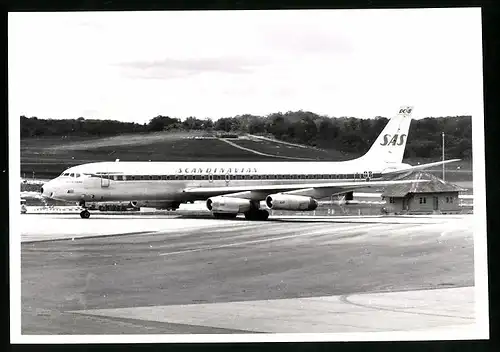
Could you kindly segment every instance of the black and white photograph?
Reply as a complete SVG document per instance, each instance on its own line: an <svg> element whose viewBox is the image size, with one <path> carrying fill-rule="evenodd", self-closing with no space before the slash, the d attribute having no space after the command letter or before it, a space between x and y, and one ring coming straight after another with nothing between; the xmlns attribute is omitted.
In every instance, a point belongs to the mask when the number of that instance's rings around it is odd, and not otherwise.
<svg viewBox="0 0 500 352"><path fill-rule="evenodd" d="M412 9L10 12L8 16L10 316L11 343L74 343L344 341L472 340L489 339L481 9L475 8Z"/></svg>

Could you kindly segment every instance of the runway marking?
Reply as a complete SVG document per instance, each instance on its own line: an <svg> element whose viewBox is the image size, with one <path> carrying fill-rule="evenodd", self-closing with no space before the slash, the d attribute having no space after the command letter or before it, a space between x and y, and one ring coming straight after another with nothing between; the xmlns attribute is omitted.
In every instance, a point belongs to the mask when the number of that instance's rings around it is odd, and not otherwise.
<svg viewBox="0 0 500 352"><path fill-rule="evenodd" d="M206 250L210 250L231 247L249 244L253 244L269 242L282 240L284 239L301 237L319 235L325 235L325 229L322 229L311 232L303 234L298 234L269 238L265 239L245 241L227 244L215 246L210 246L199 248L192 249L173 252L164 253L160 253L159 256L166 256L170 255L187 253L198 252ZM365 224L354 227L349 225L349 229L357 230L357 229L369 227L373 227L373 224ZM347 228L339 228L338 230L343 230Z"/></svg>

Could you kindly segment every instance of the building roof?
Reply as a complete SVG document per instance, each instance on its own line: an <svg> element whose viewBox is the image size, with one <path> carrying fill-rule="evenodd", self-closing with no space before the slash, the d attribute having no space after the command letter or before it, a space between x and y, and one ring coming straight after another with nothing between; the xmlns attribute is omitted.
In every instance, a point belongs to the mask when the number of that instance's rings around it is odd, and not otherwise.
<svg viewBox="0 0 500 352"><path fill-rule="evenodd" d="M452 192L458 192L466 190L454 184L445 181L429 173L421 172L417 172L402 178L402 180L429 180L429 182L421 182L391 185L387 187L382 193L382 196L397 197L403 197L410 193L429 193Z"/></svg>

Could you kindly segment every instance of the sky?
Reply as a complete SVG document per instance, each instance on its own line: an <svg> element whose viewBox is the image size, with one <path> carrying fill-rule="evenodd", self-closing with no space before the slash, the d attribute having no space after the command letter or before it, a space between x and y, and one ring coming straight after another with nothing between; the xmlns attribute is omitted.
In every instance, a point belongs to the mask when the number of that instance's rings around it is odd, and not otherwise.
<svg viewBox="0 0 500 352"><path fill-rule="evenodd" d="M394 115L402 105L414 106L414 117L466 115L482 114L482 54L480 9L350 10L242 11L15 13L9 13L9 108L11 117L23 115L44 118L98 118L143 123L158 115L177 117L219 118L245 114L266 115L270 113L303 110L329 116L353 116L363 118Z"/></svg>

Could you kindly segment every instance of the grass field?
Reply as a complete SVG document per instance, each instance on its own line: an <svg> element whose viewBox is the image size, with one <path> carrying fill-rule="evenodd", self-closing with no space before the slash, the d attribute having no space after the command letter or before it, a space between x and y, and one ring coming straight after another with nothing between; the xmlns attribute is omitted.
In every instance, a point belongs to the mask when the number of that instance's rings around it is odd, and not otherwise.
<svg viewBox="0 0 500 352"><path fill-rule="evenodd" d="M304 159L316 160L333 161L346 160L350 158L350 154L342 153L336 150L326 150L288 145L267 140L247 139L240 139L236 140L232 140L232 142L242 147L257 150L260 152L281 157L292 157Z"/></svg>
<svg viewBox="0 0 500 352"><path fill-rule="evenodd" d="M159 133L124 135L114 137L98 138L73 137L69 138L52 137L21 139L21 177L31 178L34 172L36 178L51 178L59 174L68 167L90 162L119 160L126 161L265 161L285 162L290 160L256 154L247 150L243 150L217 139L195 139L191 137L202 136L204 132L192 132L178 133L163 132ZM303 158L326 161L344 160L358 156L346 154L335 150L326 150L288 145L275 141L243 138L229 140L233 143L241 147L270 155ZM446 180L451 182L472 183L472 161L461 161L446 165ZM412 159L403 161L415 165L419 163L433 162L438 160ZM438 166L430 170L435 175L441 177L442 168Z"/></svg>
<svg viewBox="0 0 500 352"><path fill-rule="evenodd" d="M116 159L127 161L231 161L241 160L248 161L267 161L276 160L275 158L259 155L236 148L216 139L187 139L185 135L178 135L174 136L166 134L165 139L160 136L137 136L137 135L98 139L84 139L80 138L74 141L54 138L26 139L21 140L21 176L31 177L34 171L37 178L49 178L59 174L68 167L85 163L101 161L112 161Z"/></svg>

